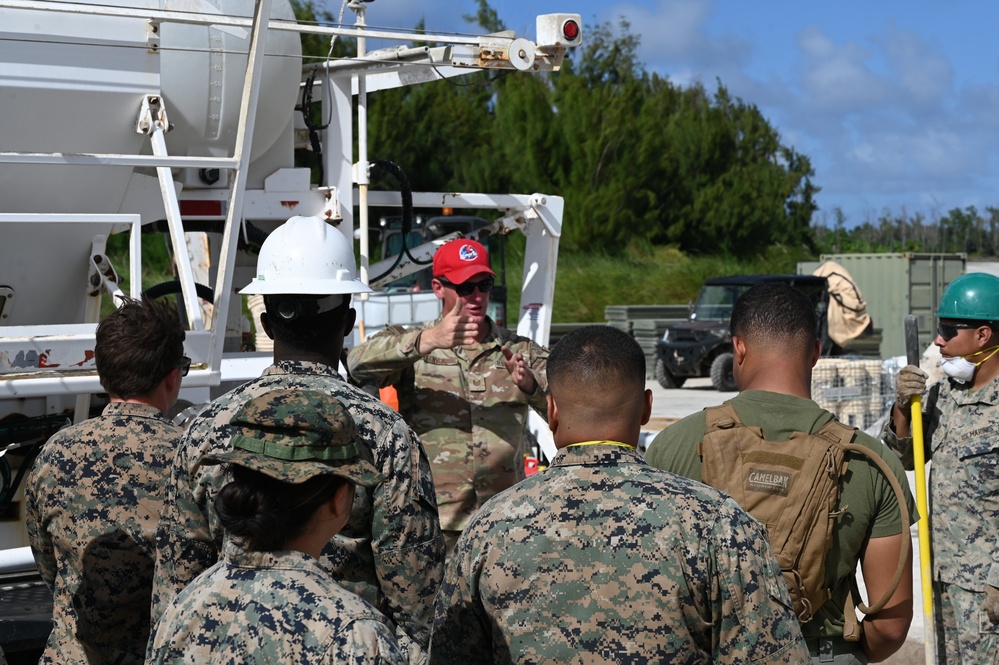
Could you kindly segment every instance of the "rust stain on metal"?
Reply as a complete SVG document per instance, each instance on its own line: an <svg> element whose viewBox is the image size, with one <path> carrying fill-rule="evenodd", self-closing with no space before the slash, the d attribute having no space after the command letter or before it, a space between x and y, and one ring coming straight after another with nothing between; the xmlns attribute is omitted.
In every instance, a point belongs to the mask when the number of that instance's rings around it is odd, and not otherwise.
<svg viewBox="0 0 999 665"><path fill-rule="evenodd" d="M52 368L59 367L62 363L49 363L49 353L51 353L51 349L49 349L45 352L38 354L38 368Z"/></svg>
<svg viewBox="0 0 999 665"><path fill-rule="evenodd" d="M290 209L292 209L298 206L300 202L298 201L284 200L280 202L280 206Z"/></svg>
<svg viewBox="0 0 999 665"><path fill-rule="evenodd" d="M91 362L94 358L94 351L89 349L84 352L85 356L83 360L72 364L72 366L77 366L81 367Z"/></svg>
<svg viewBox="0 0 999 665"><path fill-rule="evenodd" d="M508 50L501 48L482 48L479 53L478 62L478 66L484 68L494 68L498 66L509 59Z"/></svg>

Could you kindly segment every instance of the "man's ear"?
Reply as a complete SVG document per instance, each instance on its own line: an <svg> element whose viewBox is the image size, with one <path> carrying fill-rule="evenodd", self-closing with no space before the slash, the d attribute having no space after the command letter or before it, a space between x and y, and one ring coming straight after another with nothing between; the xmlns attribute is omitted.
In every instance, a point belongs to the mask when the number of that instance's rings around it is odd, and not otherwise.
<svg viewBox="0 0 999 665"><path fill-rule="evenodd" d="M260 320L261 326L265 333L269 339L274 340L274 336L272 332L271 325L269 321L269 316L266 311L260 313Z"/></svg>
<svg viewBox="0 0 999 665"><path fill-rule="evenodd" d="M821 356L821 341L816 340L814 344L812 355L811 365L813 368L816 366L817 362Z"/></svg>
<svg viewBox="0 0 999 665"><path fill-rule="evenodd" d="M177 388L182 378L180 372L180 368L175 368L165 376L162 382L164 388L168 394L172 395Z"/></svg>
<svg viewBox="0 0 999 665"><path fill-rule="evenodd" d="M349 336L353 330L356 321L357 313L354 308L350 308L347 314L344 318L344 323L343 334L344 338L350 337Z"/></svg>
<svg viewBox="0 0 999 665"><path fill-rule="evenodd" d="M641 425L646 425L649 421L651 417L653 401L653 393L651 389L646 389L644 395L644 404Z"/></svg>
<svg viewBox="0 0 999 665"><path fill-rule="evenodd" d="M445 296L445 292L444 287L439 280L435 276L432 280L431 284L433 292L438 299L444 300Z"/></svg>
<svg viewBox="0 0 999 665"><path fill-rule="evenodd" d="M558 426L558 407L553 397L550 394L546 396L548 423L550 431L554 434L556 433Z"/></svg>
<svg viewBox="0 0 999 665"><path fill-rule="evenodd" d="M995 342L995 335L990 326L981 326L976 329L976 341L982 349L991 347Z"/></svg>
<svg viewBox="0 0 999 665"><path fill-rule="evenodd" d="M746 346L742 338L733 335L732 339L734 354L734 362L740 366L744 363L746 355Z"/></svg>

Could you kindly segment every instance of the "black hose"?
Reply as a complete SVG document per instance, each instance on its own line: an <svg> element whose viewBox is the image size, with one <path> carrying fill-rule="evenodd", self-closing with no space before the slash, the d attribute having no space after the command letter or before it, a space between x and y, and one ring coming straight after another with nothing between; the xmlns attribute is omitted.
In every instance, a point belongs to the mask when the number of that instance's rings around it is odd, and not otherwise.
<svg viewBox="0 0 999 665"><path fill-rule="evenodd" d="M163 296L182 293L181 281L177 280L172 280L155 285L150 287L143 292L144 296L150 299L155 299ZM203 284L195 283L196 294L199 298L208 302L214 302L214 292L212 288Z"/></svg>
<svg viewBox="0 0 999 665"><path fill-rule="evenodd" d="M184 232L199 232L220 234L224 233L224 220L195 220L193 221L184 221ZM244 221L246 232L246 236L250 245L259 249L269 234L248 221ZM169 225L166 219L161 219L142 227L142 233L147 234L158 233L169 234ZM239 241L241 246L245 246L243 242L243 235L240 234Z"/></svg>
<svg viewBox="0 0 999 665"><path fill-rule="evenodd" d="M412 187L404 170L396 164L387 160L372 160L370 164L370 175L374 177L382 170L390 173L398 180L402 201L402 250L397 256L390 268L380 275L371 279L372 282L376 282L388 275L400 264L404 254L416 265L430 265L433 260L418 260L412 254L408 245L409 234L412 228L413 214L413 208Z"/></svg>
<svg viewBox="0 0 999 665"><path fill-rule="evenodd" d="M308 132L311 147L317 157L319 182L322 186L325 176L322 155L322 143L319 137L319 132L329 128L329 122L322 124L315 123L312 118L313 88L318 69L316 67L311 73L304 86L302 95L301 110L303 117L303 121Z"/></svg>

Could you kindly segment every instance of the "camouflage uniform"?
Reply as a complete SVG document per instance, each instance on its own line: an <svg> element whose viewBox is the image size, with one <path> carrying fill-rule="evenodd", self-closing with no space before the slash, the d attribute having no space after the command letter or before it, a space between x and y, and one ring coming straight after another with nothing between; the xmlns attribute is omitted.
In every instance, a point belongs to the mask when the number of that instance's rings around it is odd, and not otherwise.
<svg viewBox="0 0 999 665"><path fill-rule="evenodd" d="M596 445L576 445L560 450L550 467L493 498L473 517L448 562L441 592L436 602L430 664L511 663L804 663L809 659L778 565L768 546L762 526L720 491L649 467L632 448L603 442Z"/></svg>
<svg viewBox="0 0 999 665"><path fill-rule="evenodd" d="M344 405L354 418L362 440L369 446L364 452L387 480L373 490L358 490L348 525L324 548L323 555L337 582L373 605L394 623L399 644L409 652L414 662L421 660L429 638L432 604L443 574L444 548L437 516L429 463L417 437L397 413L343 380L334 368L324 364L283 360L266 369L261 376L220 397L191 423L173 465L172 477L160 525L153 604L154 619L160 616L175 594L218 560L224 534L213 507L214 497L226 481L221 467L196 467L202 455L231 449L231 418L250 399L276 389L301 388L328 392Z"/></svg>
<svg viewBox="0 0 999 665"><path fill-rule="evenodd" d="M803 632L813 650L818 651L826 639L836 640L839 650L854 647L860 656L860 642L843 644L845 598L865 540L870 537L886 537L899 534L902 530L897 498L888 481L873 462L854 454L848 454L848 471L843 477L837 510L846 511L836 522L831 548L826 560L827 585L832 589L832 598L817 611L814 618L803 626ZM728 401L746 425L760 427L768 440L787 441L794 432L817 432L835 416L810 400L795 396L759 390L748 390ZM695 413L668 427L650 444L645 460L653 466L700 482L702 465L696 448L705 435L706 417L704 411ZM905 495L911 520L916 521L917 512L902 465L884 445L859 430L853 442L878 452L895 473Z"/></svg>
<svg viewBox="0 0 999 665"><path fill-rule="evenodd" d="M344 663L405 665L406 657L396 644L385 617L365 601L341 588L332 579L330 571L309 555L294 551L238 553L229 549L224 559L183 590L162 617L151 645L149 662L155 664L168 663L323 664Z"/></svg>
<svg viewBox="0 0 999 665"><path fill-rule="evenodd" d="M374 383L381 387L395 384L399 391L400 410L421 438L431 462L442 528L445 532L458 532L465 528L472 514L489 498L523 478L523 455L526 451L525 436L528 407L532 407L546 417L546 363L548 352L528 339L501 328L488 318L490 331L482 343L453 349L435 350L423 357L417 352L417 343L420 333L438 324L440 320L409 329L393 327L374 336L351 352L348 362L352 376L361 383ZM514 353L521 353L539 385L532 396L525 394L515 385L504 363L503 344Z"/></svg>
<svg viewBox="0 0 999 665"><path fill-rule="evenodd" d="M100 416L57 432L43 447L32 468L25 487L26 521L33 554L42 577L54 593L53 627L41 662L60 664L90 662L142 663L150 628L149 609L154 567L156 525L168 481L170 464L184 430L171 424L159 409L144 404L112 402Z"/></svg>
<svg viewBox="0 0 999 665"><path fill-rule="evenodd" d="M931 387L923 401L925 454L927 461L932 460L929 491L932 552L938 651L941 656L946 644L947 663L999 663L999 625L991 624L983 608L986 584L999 587L999 425L999 378L977 391L950 378ZM913 468L913 446L911 437L897 438L890 421L883 431L884 441L901 456L906 468Z"/></svg>

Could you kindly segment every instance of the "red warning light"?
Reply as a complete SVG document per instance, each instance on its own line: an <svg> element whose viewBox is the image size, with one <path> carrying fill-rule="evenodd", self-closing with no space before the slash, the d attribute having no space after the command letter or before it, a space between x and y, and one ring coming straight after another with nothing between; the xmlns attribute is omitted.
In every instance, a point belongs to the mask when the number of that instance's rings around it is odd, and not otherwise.
<svg viewBox="0 0 999 665"><path fill-rule="evenodd" d="M567 20L562 27L563 34L568 41L574 41L579 35L580 29L578 23L573 20Z"/></svg>

